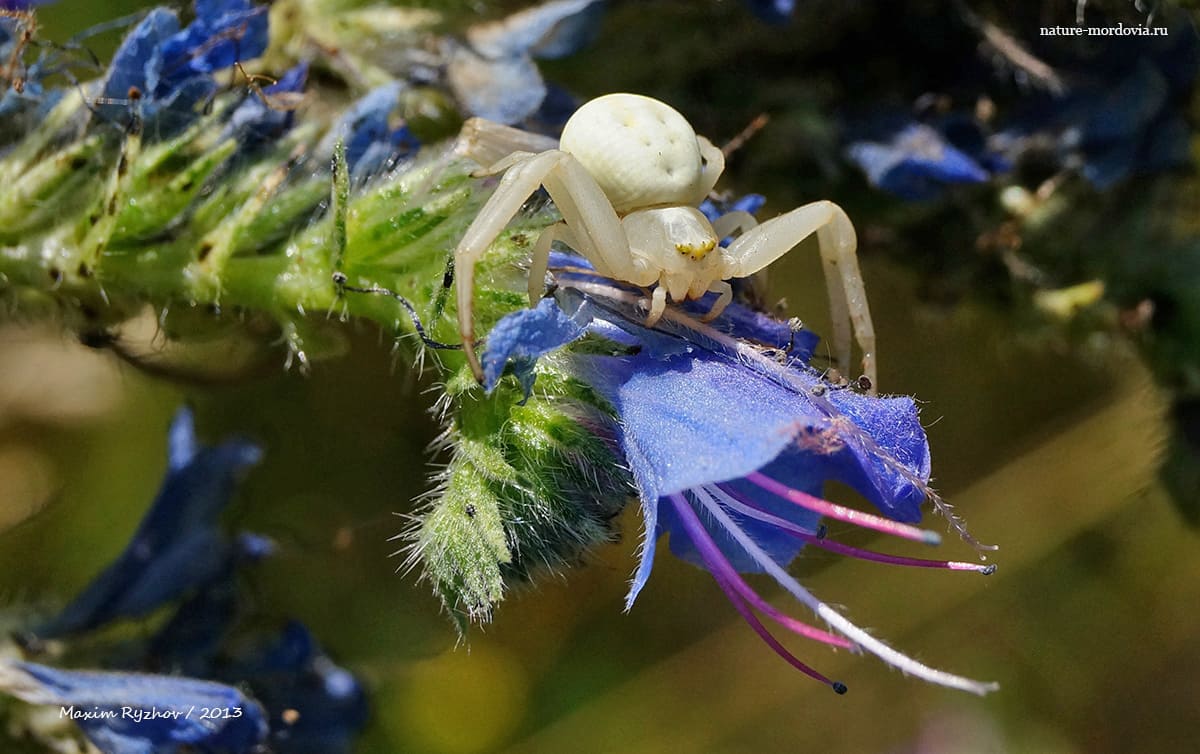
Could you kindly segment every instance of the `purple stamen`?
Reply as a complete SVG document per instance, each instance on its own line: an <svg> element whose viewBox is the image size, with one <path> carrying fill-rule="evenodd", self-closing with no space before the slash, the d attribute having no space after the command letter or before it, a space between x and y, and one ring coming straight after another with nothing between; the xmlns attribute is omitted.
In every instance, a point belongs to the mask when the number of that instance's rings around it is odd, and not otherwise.
<svg viewBox="0 0 1200 754"><path fill-rule="evenodd" d="M828 518L853 524L902 538L934 545L940 544L941 537L935 532L896 522L886 518L838 505L787 486L756 471L746 475L746 480L769 492Z"/></svg>
<svg viewBox="0 0 1200 754"><path fill-rule="evenodd" d="M710 489L721 501L732 509L746 516L782 529L792 536L816 547L833 552L862 560L914 567L937 568L958 571L972 571L987 575L994 573L997 566L957 561L936 560L898 556L860 548L827 539L823 530L813 535L792 522L762 510L751 502L736 495L734 491L718 486Z"/></svg>
<svg viewBox="0 0 1200 754"><path fill-rule="evenodd" d="M789 630L800 635L829 645L847 649L856 649L855 645L843 637L835 635L805 623L783 613L765 600L753 590L727 560L707 531L702 528L700 532L701 539L691 537L708 570L719 580L724 580L755 608Z"/></svg>
<svg viewBox="0 0 1200 754"><path fill-rule="evenodd" d="M845 684L831 680L794 656L770 633L742 598L738 590L728 579L727 574L733 571L685 498L680 494L673 494L669 497L687 534L693 541L717 583L742 617L773 651L802 673L832 688L839 695L847 692Z"/></svg>

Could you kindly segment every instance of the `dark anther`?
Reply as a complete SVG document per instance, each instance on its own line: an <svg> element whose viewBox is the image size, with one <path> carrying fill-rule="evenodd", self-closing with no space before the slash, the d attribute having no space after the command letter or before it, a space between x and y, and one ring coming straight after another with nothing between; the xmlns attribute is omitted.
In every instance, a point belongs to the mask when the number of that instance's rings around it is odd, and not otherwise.
<svg viewBox="0 0 1200 754"><path fill-rule="evenodd" d="M476 514L476 510L474 504L467 504L465 507L465 511L466 515L470 518L474 518Z"/></svg>
<svg viewBox="0 0 1200 754"><path fill-rule="evenodd" d="M865 375L860 375L857 380L855 387L862 392L868 392L871 390L872 386L871 380Z"/></svg>
<svg viewBox="0 0 1200 754"><path fill-rule="evenodd" d="M142 93L140 89L136 86L130 86L127 92L127 97L129 100L136 101L140 100L142 97Z"/></svg>
<svg viewBox="0 0 1200 754"><path fill-rule="evenodd" d="M996 564L990 564L980 571L981 574L986 575L991 575L995 573L998 567Z"/></svg>
<svg viewBox="0 0 1200 754"><path fill-rule="evenodd" d="M834 682L832 685L833 690L839 695L843 695L847 692L848 688L844 683L840 682Z"/></svg>
<svg viewBox="0 0 1200 754"><path fill-rule="evenodd" d="M812 387L810 392L813 396L818 397L824 396L827 391L826 385L819 384Z"/></svg>

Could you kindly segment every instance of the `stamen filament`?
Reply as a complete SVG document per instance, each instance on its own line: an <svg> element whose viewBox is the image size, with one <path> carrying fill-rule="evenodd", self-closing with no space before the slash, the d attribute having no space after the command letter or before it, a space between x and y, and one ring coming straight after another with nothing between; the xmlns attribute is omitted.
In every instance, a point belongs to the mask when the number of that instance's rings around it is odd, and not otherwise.
<svg viewBox="0 0 1200 754"><path fill-rule="evenodd" d="M902 538L934 545L940 544L941 537L935 532L893 521L889 519L835 504L787 486L756 471L748 474L745 479L765 490L807 509L832 519L849 523Z"/></svg>
<svg viewBox="0 0 1200 754"><path fill-rule="evenodd" d="M752 606L782 626L799 635L830 645L851 650L857 649L853 643L843 638L812 626L785 614L763 599L741 576L732 566L707 531L702 529L700 533L701 540L695 536L691 537L708 570L718 579L723 579L733 588Z"/></svg>
<svg viewBox="0 0 1200 754"><path fill-rule="evenodd" d="M838 694L846 694L847 687L843 683L833 681L795 657L772 635L743 600L737 589L718 573L719 569L709 569L717 583L743 618L768 646L787 662L804 674L832 688ZM684 497L678 493L669 496L688 535L696 545L708 565L715 549L718 560L723 561L728 565L696 514Z"/></svg>
<svg viewBox="0 0 1200 754"><path fill-rule="evenodd" d="M723 504L741 514L774 526L809 544L822 549L862 560L913 567L936 568L958 571L972 571L987 575L994 573L997 566L957 561L936 560L898 556L865 549L829 540L822 533L812 534L797 524L758 508L751 502L737 496L735 492L716 485L711 485L706 488Z"/></svg>
<svg viewBox="0 0 1200 754"><path fill-rule="evenodd" d="M798 600L814 611L819 617L856 644L901 671L932 683L973 693L981 696L999 688L999 684L979 682L932 668L890 647L853 623L802 586L750 538L729 516L715 499L704 488L695 488L695 497L757 563Z"/></svg>

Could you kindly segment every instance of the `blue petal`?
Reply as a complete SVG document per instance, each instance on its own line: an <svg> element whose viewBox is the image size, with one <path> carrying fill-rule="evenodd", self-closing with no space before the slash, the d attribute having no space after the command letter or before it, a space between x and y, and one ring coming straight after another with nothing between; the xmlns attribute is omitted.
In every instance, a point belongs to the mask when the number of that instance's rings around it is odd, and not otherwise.
<svg viewBox="0 0 1200 754"><path fill-rule="evenodd" d="M547 59L565 57L591 41L598 31L598 21L604 10L603 0L555 0L514 14L499 22L473 27L468 33L468 40L475 51L487 58L494 59L531 55Z"/></svg>
<svg viewBox="0 0 1200 754"><path fill-rule="evenodd" d="M372 90L351 105L332 128L318 151L330 154L336 140L341 139L345 146L347 161L352 177L359 179L376 173L395 157L414 153L421 145L404 124L393 128L392 121L404 87L400 82L392 82Z"/></svg>
<svg viewBox="0 0 1200 754"><path fill-rule="evenodd" d="M259 647L251 654L236 662L230 670L231 676L248 682L273 719L272 748L281 754L331 754L350 751L355 736L366 722L368 711L365 691L358 679L325 654L307 628L292 620L272 643ZM293 719L284 713L290 710L300 713Z"/></svg>
<svg viewBox="0 0 1200 754"><path fill-rule="evenodd" d="M487 345L481 360L485 377L484 388L490 392L496 385L510 359L527 397L533 384L533 366L537 358L583 336L586 325L591 318L586 308L582 307L572 315L566 314L552 297L541 300L536 308L521 310L508 315L498 322L488 334Z"/></svg>
<svg viewBox="0 0 1200 754"><path fill-rule="evenodd" d="M754 14L765 22L776 25L782 25L789 21L794 11L795 0L744 0Z"/></svg>
<svg viewBox="0 0 1200 754"><path fill-rule="evenodd" d="M853 487L888 517L898 521L915 522L921 519L920 506L926 496L923 488L931 473L931 460L927 437L919 419L915 404L907 397L884 398L860 394L849 390L837 390L827 393L828 400L858 428L857 437L843 437L845 448L831 457L835 465L830 469L832 477ZM905 474L896 470L896 463L905 468Z"/></svg>
<svg viewBox="0 0 1200 754"><path fill-rule="evenodd" d="M527 55L488 59L465 47L458 47L452 55L447 70L448 81L457 99L468 114L508 125L516 124L535 113L546 95L546 86L536 65Z"/></svg>
<svg viewBox="0 0 1200 754"><path fill-rule="evenodd" d="M248 0L195 0L196 18L187 28L173 35L161 45L162 64L155 79L149 82L158 96L164 96L190 78L226 68L239 61L246 61L260 56L266 49L268 38L268 15L266 6L256 6Z"/></svg>
<svg viewBox="0 0 1200 754"><path fill-rule="evenodd" d="M185 406L177 411L168 430L168 470L172 472L181 470L193 461L198 452L199 446L195 433L194 418L192 411Z"/></svg>
<svg viewBox="0 0 1200 754"><path fill-rule="evenodd" d="M240 135L242 141L245 146L253 146L275 140L291 127L295 114L294 109L273 107L263 100L273 94L290 93L297 93L303 90L307 79L308 67L307 63L300 63L290 69L274 84L265 88L263 92L264 97L254 96L248 98L237 107L230 117L229 128Z"/></svg>
<svg viewBox="0 0 1200 754"><path fill-rule="evenodd" d="M763 468L792 443L801 423L820 424L822 415L792 393L759 377L746 368L732 365L713 355L683 356L662 360L643 353L630 357L596 357L590 360L594 366L588 380L616 407L622 423L622 444L643 499L651 500L702 485L736 479Z"/></svg>
<svg viewBox="0 0 1200 754"><path fill-rule="evenodd" d="M36 629L36 633L49 638L92 629L118 618L138 617L216 578L230 560L243 554L217 527L219 516L231 498L242 469L258 462L262 454L255 445L235 440L196 451L189 414L186 409L177 414L169 435L171 467L157 496L124 552L57 616Z"/></svg>
<svg viewBox="0 0 1200 754"><path fill-rule="evenodd" d="M131 90L135 89L147 96L152 95L152 86L148 74L161 65L161 48L165 41L180 30L178 18L174 12L163 8L155 8L125 37L109 65L101 95L102 99L125 101ZM102 113L108 110L123 112L126 106L102 102L98 107Z"/></svg>
<svg viewBox="0 0 1200 754"><path fill-rule="evenodd" d="M906 199L927 199L935 197L945 184L978 183L988 180L989 174L972 158L947 142L937 130L925 124L910 124L887 143L861 141L853 143L847 148L847 156L863 170L872 185Z"/></svg>
<svg viewBox="0 0 1200 754"><path fill-rule="evenodd" d="M191 746L202 751L249 753L265 740L268 730L262 708L235 688L217 683L170 676L127 673L58 670L33 663L8 661L0 664L0 689L28 702L75 709L79 712L102 716L75 720L89 737L110 754L125 754L175 751L178 746ZM201 709L228 710L228 714L201 719ZM141 720L133 716L140 712Z"/></svg>
<svg viewBox="0 0 1200 754"><path fill-rule="evenodd" d="M592 357L579 360L584 378L615 406L620 420L620 442L644 502L714 483L738 480L757 470L790 486L815 494L826 479L850 484L888 516L908 522L920 519L921 485L929 474L928 446L912 400L902 398L879 399L845 390L829 391L826 405L812 395L774 381L744 365L707 352L662 359L644 352L630 357ZM746 495L784 517L810 527L816 520L751 488L741 486ZM797 544L755 525L771 547L784 547L794 555ZM791 371L792 378L815 387L819 381L815 373ZM736 558L737 547L726 552Z"/></svg>
<svg viewBox="0 0 1200 754"><path fill-rule="evenodd" d="M1168 83L1164 76L1149 62L1142 60L1133 72L1102 92L1095 92L1087 103L1089 111L1080 126L1083 146L1135 138L1140 136L1146 127L1161 111L1168 98Z"/></svg>

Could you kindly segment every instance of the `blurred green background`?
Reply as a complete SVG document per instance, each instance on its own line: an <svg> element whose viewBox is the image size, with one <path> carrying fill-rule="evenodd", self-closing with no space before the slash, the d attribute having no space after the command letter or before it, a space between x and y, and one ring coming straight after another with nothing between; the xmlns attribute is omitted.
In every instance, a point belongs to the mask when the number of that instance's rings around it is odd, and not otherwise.
<svg viewBox="0 0 1200 754"><path fill-rule="evenodd" d="M1200 543L1175 512L1153 476L1163 437L1164 401L1129 348L1115 340L1071 341L993 303L964 299L950 306L924 302L918 276L871 245L870 198L819 191L820 128L804 114L829 96L796 71L780 65L777 81L757 85L797 96L790 109L733 157L725 187L768 194L767 216L818 197L847 206L864 239L862 261L879 337L882 388L920 398L939 488L982 540L1001 544L994 577L907 570L807 551L793 567L807 586L897 647L936 667L1001 684L1001 692L979 699L904 678L874 659L795 644L797 655L851 687L844 698L794 672L746 629L707 574L660 553L653 578L630 615L620 611L642 530L634 505L622 519L623 542L594 552L586 566L514 591L490 624L460 643L426 587L402 573L395 540L437 460L424 450L438 430L427 413L430 385L392 357L390 343L368 327L353 329L348 356L297 371L216 387L192 387L155 380L106 353L88 350L47 324L9 322L0 327L0 522L22 522L0 535L0 593L8 603L62 604L120 550L157 488L165 463L164 432L172 412L184 400L195 406L200 435L210 442L235 432L262 442L267 459L250 475L232 512L239 527L275 536L283 552L249 574L261 619L296 617L306 622L334 656L369 681L373 716L361 752L1056 752L1193 751L1200 719ZM547 77L585 96L621 89L643 90L686 108L700 90L720 92L696 117L698 129L722 143L768 104L739 98L738 69L673 58L667 75L628 50L653 37L666 49L708 49L714 56L753 55L757 43L738 45L733 23L760 37L819 38L820 30L755 26L735 2L701 4L714 16L710 29L676 26L655 32L636 3L616 8L596 43L570 60L542 66ZM824 287L814 249L803 248L771 268L771 292L819 333L826 327ZM65 1L41 9L42 38L57 39L145 3ZM699 14L685 3L657 4L660 20ZM948 536L939 556L969 560L972 550ZM863 51L864 65L901 65L877 48ZM474 9L491 16L522 3L481 3ZM831 536L862 544L862 535L833 526ZM891 541L873 543L890 551L929 556ZM115 38L93 45L104 59Z"/></svg>

